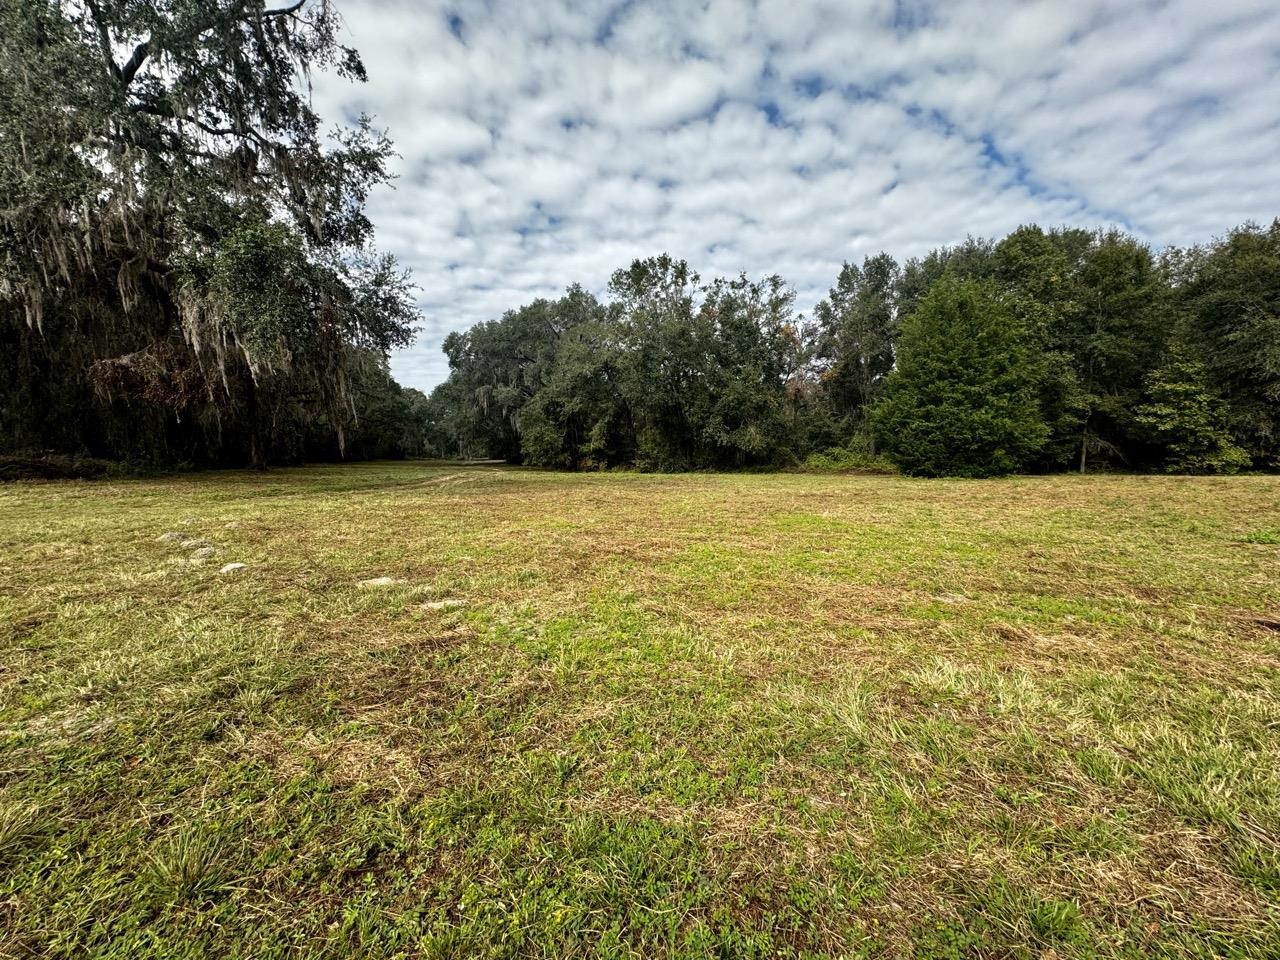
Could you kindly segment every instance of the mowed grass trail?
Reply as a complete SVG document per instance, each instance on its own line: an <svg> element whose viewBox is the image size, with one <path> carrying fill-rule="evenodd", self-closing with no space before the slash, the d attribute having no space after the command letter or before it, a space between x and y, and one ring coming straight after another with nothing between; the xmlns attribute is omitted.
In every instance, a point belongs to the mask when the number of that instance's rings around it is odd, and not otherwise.
<svg viewBox="0 0 1280 960"><path fill-rule="evenodd" d="M565 475L504 468L402 463L0 488L0 955L8 957L897 957L1280 956L1280 478L1046 477L968 483L790 475ZM216 555L198 565L165 532L211 541Z"/></svg>

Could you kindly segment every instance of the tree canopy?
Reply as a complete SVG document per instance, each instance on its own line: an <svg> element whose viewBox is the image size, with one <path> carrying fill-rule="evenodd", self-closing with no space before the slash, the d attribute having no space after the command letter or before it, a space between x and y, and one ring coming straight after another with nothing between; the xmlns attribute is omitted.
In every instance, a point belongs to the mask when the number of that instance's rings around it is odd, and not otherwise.
<svg viewBox="0 0 1280 960"><path fill-rule="evenodd" d="M977 477L1005 474L1019 469L1037 454L1049 437L1036 392L1035 368L1029 360L1026 336L1012 312L985 283L960 279L948 271L934 284L904 325L896 367L887 379L885 399L875 409L874 429L886 450L906 473L928 476L956 475Z"/></svg>
<svg viewBox="0 0 1280 960"><path fill-rule="evenodd" d="M337 41L338 14L327 0L303 0L272 7L259 0L83 0L0 0L0 130L5 146L0 157L0 345L6 380L17 385L0 412L0 439L8 447L77 449L108 456L156 461L231 462L287 459L334 444L340 453L359 428L358 398L386 377L388 351L410 342L415 317L407 275L371 247L372 226L363 210L370 189L386 181L391 142L362 117L352 126L328 128L312 108L306 85L312 71L329 69L358 82L365 74L359 55Z"/></svg>
<svg viewBox="0 0 1280 960"><path fill-rule="evenodd" d="M60 451L147 463L212 465L433 452L577 469L625 466L664 470L786 465L820 455L828 462L878 463L882 453L908 472L963 475L1096 468L1207 471L1280 468L1280 224L1247 224L1203 246L1158 251L1123 231L1023 226L999 241L976 237L903 261L885 252L843 264L809 319L797 313L795 292L779 276L701 278L690 264L666 254L632 262L595 293L577 284L445 339L451 376L427 398L394 383L387 358L412 339L416 314L410 277L376 248L365 206L371 190L387 182L392 143L366 116L331 126L312 108L308 78L322 70L360 83L366 72L358 53L341 43L338 13L325 0L0 0L0 452Z"/></svg>
<svg viewBox="0 0 1280 960"><path fill-rule="evenodd" d="M876 465L877 450L911 474L979 476L1018 471L1107 468L1199 472L1276 468L1280 424L1279 296L1280 227L1245 226L1203 247L1155 253L1139 239L1117 231L1024 226L997 242L976 237L901 263L885 252L843 266L810 321L794 312L794 293L779 277L701 280L686 262L660 255L615 272L603 302L573 285L561 301L538 301L446 341L452 375L429 399L433 449L572 469L630 465L659 470L786 465L812 457L823 463Z"/></svg>

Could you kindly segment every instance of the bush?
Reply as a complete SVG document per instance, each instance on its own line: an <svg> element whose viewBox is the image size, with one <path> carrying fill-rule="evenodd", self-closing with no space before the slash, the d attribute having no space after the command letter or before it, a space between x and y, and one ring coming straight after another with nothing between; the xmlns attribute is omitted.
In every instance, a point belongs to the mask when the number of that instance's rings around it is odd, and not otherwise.
<svg viewBox="0 0 1280 960"><path fill-rule="evenodd" d="M801 469L806 472L819 473L849 473L894 474L899 472L898 468L885 457L871 453L867 450L851 447L837 447L810 454L803 462Z"/></svg>
<svg viewBox="0 0 1280 960"><path fill-rule="evenodd" d="M98 479L107 475L114 465L108 461L84 457L76 457L50 454L0 456L0 482L22 480L89 479Z"/></svg>

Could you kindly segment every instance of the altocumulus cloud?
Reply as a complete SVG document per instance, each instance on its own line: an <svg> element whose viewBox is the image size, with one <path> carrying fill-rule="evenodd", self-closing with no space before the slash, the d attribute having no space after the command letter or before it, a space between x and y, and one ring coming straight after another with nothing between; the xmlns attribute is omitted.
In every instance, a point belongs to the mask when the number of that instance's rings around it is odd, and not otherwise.
<svg viewBox="0 0 1280 960"><path fill-rule="evenodd" d="M417 345L392 359L400 381L427 389L445 377L442 337L536 297L555 295L573 280L600 291L612 271L637 257L666 251L689 260L703 275L781 273L807 308L830 286L841 262L885 249L903 258L973 235L998 236L1025 222L1122 226L1158 246L1205 239L1247 219L1269 220L1280 212L1275 160L1280 141L1280 5L1273 0L1043 0L897 0L474 0L346 0L342 6L351 43L362 51L371 78L364 86L318 77L316 103L328 117L371 113L398 144L397 187L380 191L370 204L382 248L396 253L415 272L427 325Z"/></svg>

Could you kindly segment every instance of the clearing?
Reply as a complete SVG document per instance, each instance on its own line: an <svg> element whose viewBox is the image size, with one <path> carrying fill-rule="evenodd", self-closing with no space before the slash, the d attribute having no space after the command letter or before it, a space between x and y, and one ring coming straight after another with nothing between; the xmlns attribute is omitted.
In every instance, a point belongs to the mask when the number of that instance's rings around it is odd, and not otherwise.
<svg viewBox="0 0 1280 960"><path fill-rule="evenodd" d="M563 475L498 467L406 463L0 487L0 955L61 957L542 956L1280 956L1280 478L1060 477L971 482L790 475Z"/></svg>

